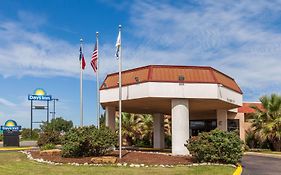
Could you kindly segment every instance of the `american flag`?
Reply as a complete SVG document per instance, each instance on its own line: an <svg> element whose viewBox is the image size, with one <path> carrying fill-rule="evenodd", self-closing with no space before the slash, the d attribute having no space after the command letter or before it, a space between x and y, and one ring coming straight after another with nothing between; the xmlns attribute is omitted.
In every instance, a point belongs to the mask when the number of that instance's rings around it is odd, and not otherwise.
<svg viewBox="0 0 281 175"><path fill-rule="evenodd" d="M98 67L97 63L98 57L98 49L97 44L96 42L95 47L93 51L91 63L92 69L93 67L94 72L96 72L98 68L97 65Z"/></svg>

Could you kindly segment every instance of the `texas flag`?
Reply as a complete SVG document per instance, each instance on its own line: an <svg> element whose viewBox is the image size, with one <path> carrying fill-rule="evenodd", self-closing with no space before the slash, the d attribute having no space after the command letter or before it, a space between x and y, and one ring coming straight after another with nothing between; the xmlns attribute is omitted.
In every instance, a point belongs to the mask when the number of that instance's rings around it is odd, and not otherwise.
<svg viewBox="0 0 281 175"><path fill-rule="evenodd" d="M84 57L84 54L82 52L82 48L80 45L80 54L79 59L81 66L84 71L86 64ZM82 64L81 62L82 60Z"/></svg>

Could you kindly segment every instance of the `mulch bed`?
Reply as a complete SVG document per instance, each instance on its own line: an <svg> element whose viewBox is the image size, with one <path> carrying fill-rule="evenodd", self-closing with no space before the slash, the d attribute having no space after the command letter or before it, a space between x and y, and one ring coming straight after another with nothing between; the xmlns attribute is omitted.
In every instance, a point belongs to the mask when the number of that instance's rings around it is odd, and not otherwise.
<svg viewBox="0 0 281 175"><path fill-rule="evenodd" d="M188 156L173 156L166 154L161 154L145 152L131 152L123 150L122 153L123 156L122 159L118 159L119 156L118 151L114 151L111 153L107 155L112 156L114 156L118 158L117 163L142 164L151 165L175 165L180 164L180 165L193 163L192 162L192 158ZM81 164L88 163L88 164L92 163L91 160L92 157L72 158L64 158L59 155L54 155L50 156L46 155L41 155L40 156L39 151L30 151L31 154L33 158L37 158L54 162L59 163L77 163Z"/></svg>

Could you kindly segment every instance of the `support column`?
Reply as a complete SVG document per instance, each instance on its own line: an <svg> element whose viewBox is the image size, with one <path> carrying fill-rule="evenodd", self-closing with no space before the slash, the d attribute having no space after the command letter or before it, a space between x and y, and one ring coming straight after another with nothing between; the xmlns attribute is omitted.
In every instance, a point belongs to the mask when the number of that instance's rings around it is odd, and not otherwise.
<svg viewBox="0 0 281 175"><path fill-rule="evenodd" d="M239 129L240 139L244 141L245 143L245 125L244 127L245 123L244 118L244 113L240 113L236 115L239 115Z"/></svg>
<svg viewBox="0 0 281 175"><path fill-rule="evenodd" d="M153 147L156 148L164 149L165 145L165 141L164 124L164 115L159 113L153 115Z"/></svg>
<svg viewBox="0 0 281 175"><path fill-rule="evenodd" d="M227 110L224 110L221 109L217 110L217 128L223 130L223 131L227 131Z"/></svg>
<svg viewBox="0 0 281 175"><path fill-rule="evenodd" d="M186 99L172 99L172 154L175 155L187 155L190 153L184 145L188 142L186 142L189 138L189 101Z"/></svg>
<svg viewBox="0 0 281 175"><path fill-rule="evenodd" d="M116 110L115 112L115 107L110 106L106 106L105 109L105 125L111 129L113 131L115 131L115 114Z"/></svg>

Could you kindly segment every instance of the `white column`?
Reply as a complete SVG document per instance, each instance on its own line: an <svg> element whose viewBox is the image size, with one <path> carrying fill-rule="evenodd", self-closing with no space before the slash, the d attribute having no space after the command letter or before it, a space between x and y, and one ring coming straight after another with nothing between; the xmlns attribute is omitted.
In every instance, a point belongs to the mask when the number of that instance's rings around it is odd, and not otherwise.
<svg viewBox="0 0 281 175"><path fill-rule="evenodd" d="M184 145L189 138L189 103L187 99L172 99L172 154L175 155L187 155L190 153Z"/></svg>
<svg viewBox="0 0 281 175"><path fill-rule="evenodd" d="M217 128L224 131L227 131L227 110L224 110L220 109L218 110L217 111Z"/></svg>
<svg viewBox="0 0 281 175"><path fill-rule="evenodd" d="M154 148L158 148L163 149L165 146L165 141L164 124L164 115L159 113L153 115L153 146Z"/></svg>
<svg viewBox="0 0 281 175"><path fill-rule="evenodd" d="M105 116L106 114L105 119L105 125L111 129L111 130L115 131L115 114L116 110L115 112L115 107L107 106L105 108Z"/></svg>

